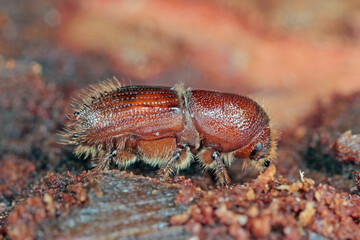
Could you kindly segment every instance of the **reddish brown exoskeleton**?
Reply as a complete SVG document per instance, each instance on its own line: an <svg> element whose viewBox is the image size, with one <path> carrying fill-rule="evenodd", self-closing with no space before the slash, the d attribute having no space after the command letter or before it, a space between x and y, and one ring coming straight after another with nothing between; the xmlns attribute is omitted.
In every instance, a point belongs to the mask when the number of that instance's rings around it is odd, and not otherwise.
<svg viewBox="0 0 360 240"><path fill-rule="evenodd" d="M79 155L92 156L96 165L96 170L100 171L106 169L111 161L121 166L126 166L138 160L142 160L152 165L161 166L157 176L163 179L167 177L171 169L183 169L189 166L195 156L205 168L214 168L220 185L231 183L224 165L229 166L234 159L242 159L249 162L254 166L262 168L267 167L275 156L276 148L275 136L270 127L268 115L256 102L247 97L234 94L203 90L184 89L180 86L171 87L137 86L122 86L115 80L93 86L89 93L84 95L80 104L75 105L74 118L63 134L63 143L78 145L74 153Z"/></svg>

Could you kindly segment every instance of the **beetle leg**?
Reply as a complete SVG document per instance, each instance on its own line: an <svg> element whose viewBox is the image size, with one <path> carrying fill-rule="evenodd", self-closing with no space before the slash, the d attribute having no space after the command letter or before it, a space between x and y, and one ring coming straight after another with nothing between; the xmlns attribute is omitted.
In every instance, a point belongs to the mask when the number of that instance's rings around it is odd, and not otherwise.
<svg viewBox="0 0 360 240"><path fill-rule="evenodd" d="M164 178L168 175L169 171L173 165L180 157L180 151L176 151L172 157L171 157L169 161L164 164L159 171L157 175L157 176L160 180L164 180Z"/></svg>
<svg viewBox="0 0 360 240"><path fill-rule="evenodd" d="M104 159L97 165L96 170L97 172L100 171L104 170L110 161L111 160L117 155L117 150L115 150L110 153L111 154L106 155Z"/></svg>
<svg viewBox="0 0 360 240"><path fill-rule="evenodd" d="M230 183L230 179L227 173L227 171L221 158L219 152L215 152L217 151L213 152L212 157L216 162L216 174L220 183L225 185L229 185Z"/></svg>

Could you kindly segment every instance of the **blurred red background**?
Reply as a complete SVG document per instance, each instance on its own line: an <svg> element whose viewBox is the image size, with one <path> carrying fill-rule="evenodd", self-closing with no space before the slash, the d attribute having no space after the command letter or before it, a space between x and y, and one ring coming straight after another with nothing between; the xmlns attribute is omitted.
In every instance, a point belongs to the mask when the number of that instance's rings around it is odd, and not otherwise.
<svg viewBox="0 0 360 240"><path fill-rule="evenodd" d="M185 1L176 0L108 1L90 0L75 4L63 5L59 9L62 21L59 30L59 44L82 53L93 52L106 55L113 62L112 67L137 83L172 85L177 82L185 82L187 87L210 88L250 95L262 102L269 109L280 128L293 124L297 119L302 118L316 100L326 101L331 94L352 92L360 88L359 69L360 52L358 34L360 25L359 4L355 2L331 1L322 2L312 1Z"/></svg>
<svg viewBox="0 0 360 240"><path fill-rule="evenodd" d="M114 76L123 79L126 84L144 84L171 85L183 81L187 87L208 88L248 95L257 99L269 109L276 125L280 128L291 126L308 112L317 100L325 101L334 93L347 93L359 90L360 86L358 63L360 59L359 34L360 24L360 4L356 1L333 0L329 1L284 1L279 0L263 1L211 0L213 1L147 0L132 1L126 0L47 1L37 0L30 4L25 2L14 3L3 1L4 8L0 13L0 52L5 58L9 57L31 59L40 63L46 80L55 82L62 86L73 86L77 88Z"/></svg>

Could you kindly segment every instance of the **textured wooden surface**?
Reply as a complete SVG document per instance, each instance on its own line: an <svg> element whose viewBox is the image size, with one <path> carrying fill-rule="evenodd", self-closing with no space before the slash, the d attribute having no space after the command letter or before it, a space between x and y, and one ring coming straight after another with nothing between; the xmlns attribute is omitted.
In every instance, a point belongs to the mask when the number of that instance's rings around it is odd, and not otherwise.
<svg viewBox="0 0 360 240"><path fill-rule="evenodd" d="M70 237L73 239L116 239L120 238L127 239L132 239L136 238L145 239L186 239L187 235L183 227L179 226L169 227L169 221L171 216L178 214L185 210L188 206L180 204L175 204L174 200L179 191L179 187L175 187L170 185L152 181L146 178L136 176L132 177L125 177L117 171L102 173L96 176L96 184L102 192L102 196L98 197L94 194L89 194L89 200L88 204L81 208L74 209L68 217L60 218L50 222L46 222L39 227L45 232L38 235L43 239L65 239Z"/></svg>

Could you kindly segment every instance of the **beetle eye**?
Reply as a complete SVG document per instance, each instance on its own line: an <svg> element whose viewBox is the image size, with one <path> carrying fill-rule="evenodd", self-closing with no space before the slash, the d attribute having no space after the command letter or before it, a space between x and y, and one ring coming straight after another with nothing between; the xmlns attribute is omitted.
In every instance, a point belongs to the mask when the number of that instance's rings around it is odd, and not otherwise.
<svg viewBox="0 0 360 240"><path fill-rule="evenodd" d="M255 149L251 152L250 156L253 157L259 152L262 148L263 147L261 143L258 143Z"/></svg>

